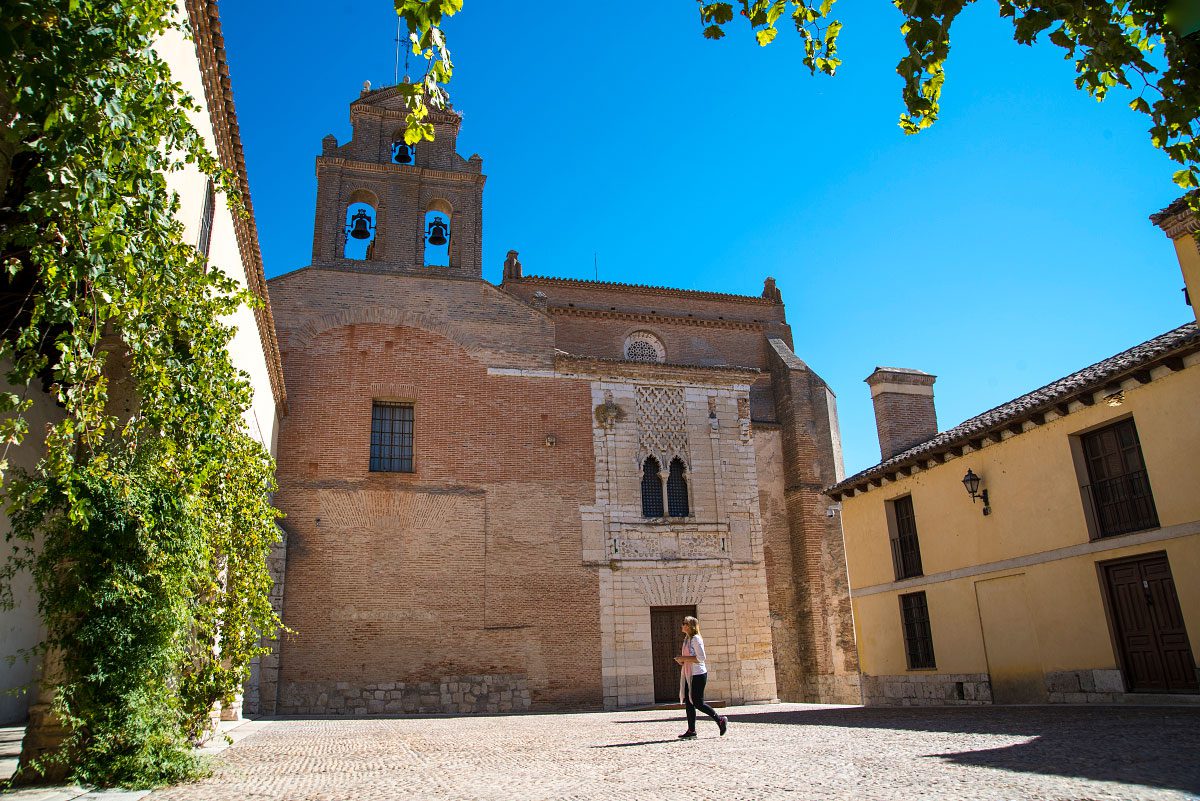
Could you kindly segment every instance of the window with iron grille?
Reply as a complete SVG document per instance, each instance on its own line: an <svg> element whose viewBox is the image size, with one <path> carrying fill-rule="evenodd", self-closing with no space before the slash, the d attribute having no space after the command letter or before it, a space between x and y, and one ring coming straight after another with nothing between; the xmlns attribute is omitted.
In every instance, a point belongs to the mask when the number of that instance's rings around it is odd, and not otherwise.
<svg viewBox="0 0 1200 801"><path fill-rule="evenodd" d="M936 667L930 626L929 614L925 592L899 595L900 601L905 647L908 669L912 670L923 669L932 669Z"/></svg>
<svg viewBox="0 0 1200 801"><path fill-rule="evenodd" d="M668 515L672 517L687 517L689 513L689 502L687 482L685 474L685 467L681 459L673 458L670 465L667 483L667 499Z"/></svg>
<svg viewBox="0 0 1200 801"><path fill-rule="evenodd" d="M896 580L923 575L914 509L911 495L891 501L893 524L889 530L892 556Z"/></svg>
<svg viewBox="0 0 1200 801"><path fill-rule="evenodd" d="M207 184L197 244L197 249L204 258L209 257L216 202L214 184L210 179Z"/></svg>
<svg viewBox="0 0 1200 801"><path fill-rule="evenodd" d="M1097 537L1108 537L1158 527L1159 523L1134 421L1130 418L1085 434L1080 438L1086 464L1089 483L1084 488L1086 499L1091 504Z"/></svg>
<svg viewBox="0 0 1200 801"><path fill-rule="evenodd" d="M643 464L643 472L641 488L642 496L642 510L643 516L648 518L664 516L663 490L661 478L659 474L660 466L657 460L653 457L647 457Z"/></svg>
<svg viewBox="0 0 1200 801"><path fill-rule="evenodd" d="M412 404L375 401L372 406L372 418L370 464L370 472L413 472L413 460L414 409Z"/></svg>

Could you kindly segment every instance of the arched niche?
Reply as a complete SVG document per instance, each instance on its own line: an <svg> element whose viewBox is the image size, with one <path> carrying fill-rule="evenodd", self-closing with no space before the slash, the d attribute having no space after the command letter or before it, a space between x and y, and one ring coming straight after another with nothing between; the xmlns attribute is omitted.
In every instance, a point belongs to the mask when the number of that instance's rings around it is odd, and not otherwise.
<svg viewBox="0 0 1200 801"><path fill-rule="evenodd" d="M451 263L451 251L453 236L453 208L449 202L442 199L434 199L428 204L424 218L423 238L424 248L424 265L431 267L449 267Z"/></svg>
<svg viewBox="0 0 1200 801"><path fill-rule="evenodd" d="M417 162L417 146L404 143L404 128L397 128L392 134L388 142L388 158L391 163L408 166L414 166Z"/></svg>
<svg viewBox="0 0 1200 801"><path fill-rule="evenodd" d="M350 193L344 218L343 245L343 258L355 260L368 260L377 254L380 232L378 225L379 213L379 199L372 191L360 189Z"/></svg>

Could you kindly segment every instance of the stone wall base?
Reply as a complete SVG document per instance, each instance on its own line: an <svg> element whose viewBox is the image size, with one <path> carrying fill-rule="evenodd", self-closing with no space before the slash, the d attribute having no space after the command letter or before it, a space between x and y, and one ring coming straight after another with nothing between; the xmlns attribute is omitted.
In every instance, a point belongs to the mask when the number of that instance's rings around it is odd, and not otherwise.
<svg viewBox="0 0 1200 801"><path fill-rule="evenodd" d="M1080 669L1078 670L1050 672L1045 675L1049 703L1112 703L1121 701L1125 694L1125 685L1119 669Z"/></svg>
<svg viewBox="0 0 1200 801"><path fill-rule="evenodd" d="M801 689L803 701L809 703L857 705L863 703L862 688L862 676L856 674L830 674L806 677L802 683Z"/></svg>
<svg viewBox="0 0 1200 801"><path fill-rule="evenodd" d="M954 705L983 705L992 703L990 676L986 673L961 674L913 673L909 674L874 676L862 675L863 704L879 706L931 706Z"/></svg>
<svg viewBox="0 0 1200 801"><path fill-rule="evenodd" d="M466 675L442 677L439 681L419 682L393 682L359 685L346 682L291 682L283 685L278 711L279 715L381 715L404 714L460 714L528 711L532 702L525 674L504 675Z"/></svg>

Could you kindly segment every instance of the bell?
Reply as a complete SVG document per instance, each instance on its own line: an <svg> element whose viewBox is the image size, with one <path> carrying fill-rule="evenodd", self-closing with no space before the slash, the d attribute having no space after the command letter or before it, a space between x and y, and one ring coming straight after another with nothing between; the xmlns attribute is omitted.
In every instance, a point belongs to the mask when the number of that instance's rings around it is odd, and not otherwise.
<svg viewBox="0 0 1200 801"><path fill-rule="evenodd" d="M401 164L411 164L413 161L413 155L412 150L407 144L402 141L393 143L393 162Z"/></svg>
<svg viewBox="0 0 1200 801"><path fill-rule="evenodd" d="M350 237L357 239L369 239L371 236L369 225L370 219L364 210L360 209L353 216L351 220L351 224Z"/></svg>
<svg viewBox="0 0 1200 801"><path fill-rule="evenodd" d="M442 221L440 217L435 217L428 227L428 241L430 245L437 246L445 245L448 241L447 236L448 231L446 223Z"/></svg>

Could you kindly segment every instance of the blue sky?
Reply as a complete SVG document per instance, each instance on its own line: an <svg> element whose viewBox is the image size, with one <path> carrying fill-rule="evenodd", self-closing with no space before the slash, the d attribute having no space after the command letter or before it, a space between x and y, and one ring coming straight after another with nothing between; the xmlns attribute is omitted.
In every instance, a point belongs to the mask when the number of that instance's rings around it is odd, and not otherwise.
<svg viewBox="0 0 1200 801"><path fill-rule="evenodd" d="M601 279L758 295L769 274L781 287L798 353L837 393L848 474L880 461L866 377L879 364L934 372L939 424L944 428L1192 319L1171 245L1146 218L1178 196L1169 160L1148 143L1148 119L1129 110L1122 95L1099 104L1073 88L1073 66L1052 46L1018 47L992 0L975 3L956 21L941 121L919 136L904 136L898 126L901 81L893 70L902 52L899 13L885 0L841 0L843 66L835 78L810 77L802 65L800 39L786 30L766 49L737 27L720 44L701 39L693 1L614 5L467 2L447 28L457 70L450 95L465 118L458 150L482 155L487 179L484 216L484 277L498 283L506 250L516 248L528 274L591 278L595 253ZM298 1L276 9L246 0L226 0L220 7L267 276L305 267L310 261L315 193L314 161L325 133L349 138L348 107L366 79L377 87L393 83L395 16L387 0L351 3ZM548 6L563 9L553 18L537 13Z"/></svg>

